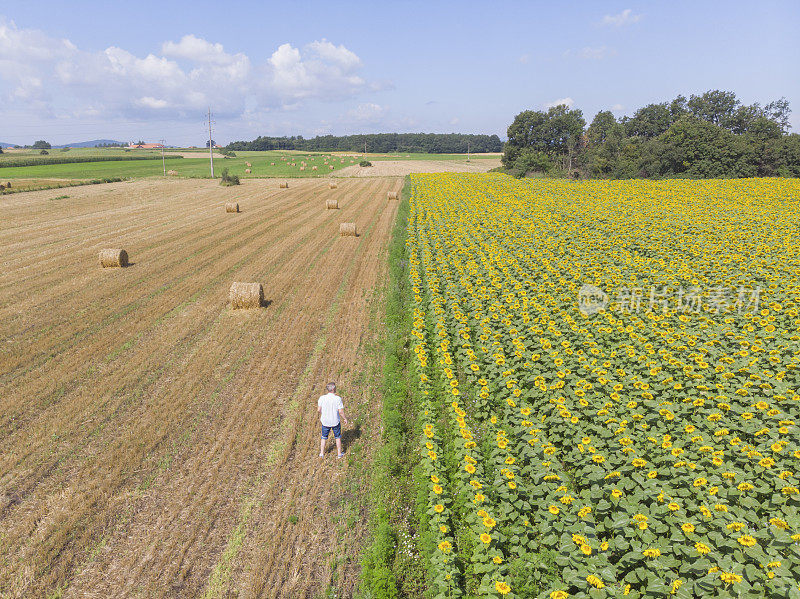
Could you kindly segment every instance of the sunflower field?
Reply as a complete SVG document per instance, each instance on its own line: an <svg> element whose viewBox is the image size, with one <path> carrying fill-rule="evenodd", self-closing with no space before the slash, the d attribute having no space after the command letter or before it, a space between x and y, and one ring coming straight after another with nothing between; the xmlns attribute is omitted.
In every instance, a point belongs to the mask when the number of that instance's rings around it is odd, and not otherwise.
<svg viewBox="0 0 800 599"><path fill-rule="evenodd" d="M677 181L600 181L516 180L501 174L413 174L407 247L413 298L413 377L419 453L417 511L432 597L538 597L550 599L617 597L800 597L800 242L800 181L784 179ZM594 308L587 311L580 296L590 289Z"/></svg>

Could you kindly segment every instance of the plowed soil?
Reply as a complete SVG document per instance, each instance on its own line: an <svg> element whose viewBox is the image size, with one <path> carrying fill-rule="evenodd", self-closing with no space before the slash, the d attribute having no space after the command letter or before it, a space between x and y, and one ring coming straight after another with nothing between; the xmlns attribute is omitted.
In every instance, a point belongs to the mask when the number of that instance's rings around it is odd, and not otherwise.
<svg viewBox="0 0 800 599"><path fill-rule="evenodd" d="M385 275L386 248L398 204L386 197L403 186L400 178L345 179L332 191L326 181L292 180L286 190L273 180L249 180L240 187L225 188L205 180L139 181L70 189L69 199L53 200L52 190L0 197L4 225L0 230L0 529L0 597L311 597L330 587L346 598L357 584L359 551L365 540L365 470L374 444L380 399L376 392L380 355L374 348L381 333L378 306ZM326 458L319 459L317 401L327 380L336 380L352 423L344 431L346 459L337 461L331 440ZM226 300L232 281L257 281L264 286L266 305L258 310L230 310ZM123 269L100 269L97 254L104 247L126 248L132 265ZM357 222L359 237L338 237L341 221ZM241 214L225 214L225 201L239 202ZM340 210L324 210L327 198L338 198Z"/></svg>

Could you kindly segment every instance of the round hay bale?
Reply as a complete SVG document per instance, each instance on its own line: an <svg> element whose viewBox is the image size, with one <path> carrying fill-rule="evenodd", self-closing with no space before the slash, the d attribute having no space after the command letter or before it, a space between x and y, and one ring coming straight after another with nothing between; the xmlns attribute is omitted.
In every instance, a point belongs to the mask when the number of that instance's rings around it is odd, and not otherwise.
<svg viewBox="0 0 800 599"><path fill-rule="evenodd" d="M301 171L305 171L306 167L305 166L301 166L299 170Z"/></svg>
<svg viewBox="0 0 800 599"><path fill-rule="evenodd" d="M333 165L329 165L329 169L332 170L334 169L334 166Z"/></svg>
<svg viewBox="0 0 800 599"><path fill-rule="evenodd" d="M387 195L388 199L391 200L397 200L398 198L398 192L394 191L396 192L388 192Z"/></svg>
<svg viewBox="0 0 800 599"><path fill-rule="evenodd" d="M100 251L99 256L100 265L104 268L111 267L124 267L128 265L129 261L127 252L123 249L104 249Z"/></svg>
<svg viewBox="0 0 800 599"><path fill-rule="evenodd" d="M248 167L252 167L252 164L248 162L246 162L246 166Z"/></svg>
<svg viewBox="0 0 800 599"><path fill-rule="evenodd" d="M318 168L315 164L313 167L312 165L312 171L314 171L318 170Z"/></svg>
<svg viewBox="0 0 800 599"><path fill-rule="evenodd" d="M229 297L230 304L233 309L245 309L258 308L262 306L264 302L263 286L259 283L253 283L235 282L230 286Z"/></svg>
<svg viewBox="0 0 800 599"><path fill-rule="evenodd" d="M279 184L279 188L281 189L285 189L288 188L288 182L282 182Z"/></svg>
<svg viewBox="0 0 800 599"><path fill-rule="evenodd" d="M240 212L238 203L232 202L230 202L225 204L225 208L227 213L236 213Z"/></svg>
<svg viewBox="0 0 800 599"><path fill-rule="evenodd" d="M357 236L357 229L355 223L340 223L340 236Z"/></svg>
<svg viewBox="0 0 800 599"><path fill-rule="evenodd" d="M338 185L336 182L331 181L330 183L329 181L329 188L332 189L337 189Z"/></svg>
<svg viewBox="0 0 800 599"><path fill-rule="evenodd" d="M339 208L338 204L338 200L334 199L330 199L326 200L326 209L337 209Z"/></svg>
<svg viewBox="0 0 800 599"><path fill-rule="evenodd" d="M167 173L169 175L177 175L177 171L173 170L168 170Z"/></svg>
<svg viewBox="0 0 800 599"><path fill-rule="evenodd" d="M248 174L252 173L250 168L246 168L248 169L245 169L245 173Z"/></svg>
<svg viewBox="0 0 800 599"><path fill-rule="evenodd" d="M275 166L275 163L273 162L270 163L271 166Z"/></svg>

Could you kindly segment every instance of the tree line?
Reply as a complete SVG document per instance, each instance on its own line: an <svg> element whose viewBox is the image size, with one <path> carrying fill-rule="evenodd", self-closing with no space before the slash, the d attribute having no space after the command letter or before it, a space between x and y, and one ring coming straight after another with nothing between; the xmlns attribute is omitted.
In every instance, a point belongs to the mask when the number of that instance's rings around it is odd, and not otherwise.
<svg viewBox="0 0 800 599"><path fill-rule="evenodd" d="M503 151L503 143L497 135L414 133L381 133L340 136L326 135L307 139L301 136L281 137L260 136L252 141L235 141L226 146L226 150L241 151L289 150L330 152L331 151L364 152L365 144L369 153L464 153L468 151L475 153L498 152Z"/></svg>
<svg viewBox="0 0 800 599"><path fill-rule="evenodd" d="M800 177L800 134L788 134L790 109L788 101L782 98L762 106L758 103L743 105L733 92L711 90L699 95L691 95L688 99L681 95L671 101L649 104L635 111L632 116L618 119L609 111L599 111L588 127L581 110L559 105L544 111L527 110L517 115L509 128L502 161L506 170L517 176L533 173L603 178L652 178L671 177L706 178L772 176Z"/></svg>

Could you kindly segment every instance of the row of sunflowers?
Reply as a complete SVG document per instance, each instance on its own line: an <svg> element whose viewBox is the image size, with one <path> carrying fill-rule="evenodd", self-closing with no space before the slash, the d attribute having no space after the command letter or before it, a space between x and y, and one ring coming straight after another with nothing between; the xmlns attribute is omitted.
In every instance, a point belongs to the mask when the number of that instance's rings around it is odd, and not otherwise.
<svg viewBox="0 0 800 599"><path fill-rule="evenodd" d="M430 584L436 597L746 597L800 597L800 438L797 421L800 417L800 257L797 229L800 219L800 183L789 180L622 182L518 181L502 175L414 174L407 242L414 305L412 329L421 461L428 493L427 512L421 522L430 538Z"/></svg>

